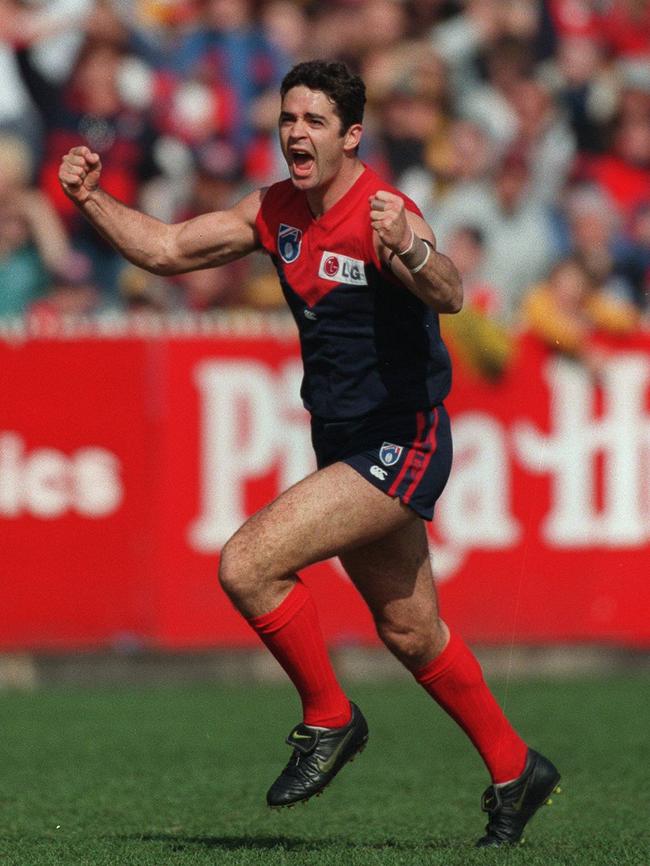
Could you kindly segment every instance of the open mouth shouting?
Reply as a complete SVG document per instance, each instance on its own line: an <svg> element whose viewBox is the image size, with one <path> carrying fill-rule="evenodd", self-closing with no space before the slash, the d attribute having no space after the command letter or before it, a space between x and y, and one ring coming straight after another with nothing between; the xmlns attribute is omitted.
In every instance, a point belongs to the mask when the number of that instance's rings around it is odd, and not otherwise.
<svg viewBox="0 0 650 866"><path fill-rule="evenodd" d="M296 178L305 178L309 176L313 167L315 161L313 155L303 149L293 147L290 151L290 163L293 173Z"/></svg>

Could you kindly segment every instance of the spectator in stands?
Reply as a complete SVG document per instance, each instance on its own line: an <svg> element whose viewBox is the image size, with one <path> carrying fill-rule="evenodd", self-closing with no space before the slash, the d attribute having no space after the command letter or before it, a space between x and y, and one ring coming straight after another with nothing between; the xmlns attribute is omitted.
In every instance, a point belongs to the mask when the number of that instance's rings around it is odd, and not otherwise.
<svg viewBox="0 0 650 866"><path fill-rule="evenodd" d="M114 4L115 11L123 24L129 30L129 47L134 54L141 58L151 67L157 70L175 71L176 56L185 37L191 27L196 26L199 14L195 0L131 0L133 2Z"/></svg>
<svg viewBox="0 0 650 866"><path fill-rule="evenodd" d="M316 3L313 8L313 16L310 27L312 46L318 46L317 54L325 59L336 59L344 61L352 68L357 67L359 44L364 37L360 30L360 11L357 3ZM312 56L317 52L312 48Z"/></svg>
<svg viewBox="0 0 650 866"><path fill-rule="evenodd" d="M469 224L458 226L449 238L446 253L452 256L463 282L464 296L463 309L456 316L443 316L440 321L444 338L453 350L455 356L471 370L489 378L497 378L504 370L512 355L512 338L508 330L498 322L501 293L483 279L482 268L485 252L485 239L481 230Z"/></svg>
<svg viewBox="0 0 650 866"><path fill-rule="evenodd" d="M488 282L483 275L483 267L485 260L485 234L481 229L471 224L457 226L452 233L447 244L447 253L450 257L454 254L454 262L458 261L457 268L463 280L464 298L463 310L469 308L492 318L498 318L503 315L500 307L501 299L501 294L498 288Z"/></svg>
<svg viewBox="0 0 650 866"><path fill-rule="evenodd" d="M575 36L593 38L600 36L600 23L596 6L593 0L547 0L551 19L555 33L561 38L567 36Z"/></svg>
<svg viewBox="0 0 650 866"><path fill-rule="evenodd" d="M218 211L231 207L240 196L243 173L243 165L239 154L227 141L213 141L195 151L195 169L190 187L190 194L175 216L175 221L183 221L203 213ZM173 282L180 291L180 299L183 306L195 311L209 311L228 306L243 306L245 302L246 281L250 266L245 258L215 269L198 270L178 276Z"/></svg>
<svg viewBox="0 0 650 866"><path fill-rule="evenodd" d="M481 231L485 239L485 257L482 272L486 281L500 290L499 307L504 323L514 320L523 291L546 273L554 254L555 242L550 210L546 202L535 195L528 164L520 154L514 153L501 161L495 171L492 181L487 173L483 178L460 183L438 210L435 203L425 210L425 215L435 226L441 250L446 253L452 231L465 224L473 225ZM478 159L477 166L484 164Z"/></svg>
<svg viewBox="0 0 650 866"><path fill-rule="evenodd" d="M379 139L388 170L388 176L401 186L402 180L414 171L427 164L434 155L438 147L448 136L447 128L448 123L444 108L441 104L419 91L412 80L401 80L388 94L382 103L379 115Z"/></svg>
<svg viewBox="0 0 650 866"><path fill-rule="evenodd" d="M479 59L503 33L501 11L498 4L487 0L467 0L459 14L452 16L432 28L430 35L431 42L435 51L449 67L452 87L459 101L471 93L482 84Z"/></svg>
<svg viewBox="0 0 650 866"><path fill-rule="evenodd" d="M597 186L583 185L569 190L565 198L564 210L567 220L566 235L562 245L565 252L571 252L578 256L590 275L593 282L610 295L634 303L634 290L623 268L617 265L616 250L622 245L622 221L607 194Z"/></svg>
<svg viewBox="0 0 650 866"><path fill-rule="evenodd" d="M627 231L618 241L614 247L615 269L630 286L632 299L638 308L646 314L650 311L650 201L641 204L634 213Z"/></svg>
<svg viewBox="0 0 650 866"><path fill-rule="evenodd" d="M640 113L626 111L618 117L614 131L611 151L594 157L586 171L586 177L599 185L608 193L621 216L628 220L637 207L650 198L650 97L646 112Z"/></svg>
<svg viewBox="0 0 650 866"><path fill-rule="evenodd" d="M138 306L123 288L120 258L72 212L55 179L59 155L74 138L102 151L105 181L117 197L168 221L230 193L228 180L197 171L196 156L234 148L239 166L236 192L277 181L285 170L276 142L277 82L291 64L314 55L345 60L366 79L368 100L362 158L395 182L422 207L444 251L449 244L473 247L466 226L475 227L481 239L480 274L498 293L501 322L514 321L523 290L544 276L555 256L579 252L599 286L647 308L646 202L650 201L650 7L645 0L415 0L328 0L322 3L239 0L49 0L0 0L0 129L17 131L30 150L42 186L68 223L74 245L92 257L95 282L105 303ZM212 309L229 302L274 306L279 298L276 278L256 269L244 275L241 293L210 283L204 275L190 278L187 304ZM34 237L18 253L34 287L22 295L17 282L0 284L6 304L19 311L47 282L50 264L42 265ZM572 202L575 181L591 181L614 201L621 220L612 225L606 206L599 215ZM0 207L5 242L19 226L30 235L25 216L4 201ZM171 284L151 306L170 310L185 305L179 285ZM30 92L45 124L45 158L39 122L29 115ZM548 216L555 211L567 218L558 235Z"/></svg>
<svg viewBox="0 0 650 866"><path fill-rule="evenodd" d="M307 59L311 56L309 23L303 6L289 0L273 0L264 4L260 12L260 23L269 41L290 65Z"/></svg>
<svg viewBox="0 0 650 866"><path fill-rule="evenodd" d="M41 330L57 329L63 323L72 319L78 319L92 314L98 310L101 296L92 280L92 264L88 257L78 252L71 251L63 261L49 272L49 286L44 296L30 305L27 311L28 319L32 326Z"/></svg>
<svg viewBox="0 0 650 866"><path fill-rule="evenodd" d="M484 272L488 281L501 288L503 309L507 320L515 317L523 293L528 286L546 272L554 254L554 240L550 212L546 202L536 196L531 184L530 164L523 158L516 154L502 161L496 173L493 200L493 214L486 228L486 260Z"/></svg>
<svg viewBox="0 0 650 866"><path fill-rule="evenodd" d="M20 136L28 145L34 154L38 151L38 114L31 108L29 98L21 81L16 65L13 47L16 42L18 31L18 16L24 12L16 0L0 0L0 80L2 84L0 91L0 130Z"/></svg>
<svg viewBox="0 0 650 866"><path fill-rule="evenodd" d="M522 320L524 328L539 338L554 351L581 361L596 375L601 371L607 354L593 340L598 334L621 335L630 333L637 328L639 320L638 313L632 305L612 299L594 282L589 271L579 257L570 257L560 261L553 267L547 280L534 287L525 298L522 309Z"/></svg>
<svg viewBox="0 0 650 866"><path fill-rule="evenodd" d="M552 205L556 202L569 177L576 149L575 138L571 129L559 113L547 88L534 79L523 79L513 83L509 96L509 100L516 116L516 130L511 147L511 152L521 154L531 169L531 195L541 202Z"/></svg>
<svg viewBox="0 0 650 866"><path fill-rule="evenodd" d="M117 299L117 282L122 261L109 245L87 227L61 192L57 179L58 154L82 140L102 155L107 190L129 204L137 204L140 184L158 170L152 160L155 133L147 115L124 103L120 90L120 71L125 55L123 46L109 42L87 42L82 49L69 79L63 89L56 87L39 72L28 49L22 49L17 55L24 81L41 112L47 130L45 156L41 169L41 185L67 223L77 246L92 258L94 270L93 279L104 288L108 299Z"/></svg>
<svg viewBox="0 0 650 866"><path fill-rule="evenodd" d="M362 72L367 89L367 116L363 144L363 158L421 204L432 196L438 176L444 174L450 148L451 104L446 66L426 41L410 40L380 47L364 54ZM442 172L438 171L438 163L442 163Z"/></svg>
<svg viewBox="0 0 650 866"><path fill-rule="evenodd" d="M449 66L459 115L486 128L503 153L509 148L516 133L517 120L510 102L510 94L514 83L531 76L535 60L535 42L539 18L539 5L532 0L495 2L491 0L468 0L461 15L452 18L432 31L432 45Z"/></svg>
<svg viewBox="0 0 650 866"><path fill-rule="evenodd" d="M393 0L364 0L360 3L359 26L356 35L359 42L358 52L362 59L368 53L395 46L406 38L408 26L408 15L404 4Z"/></svg>
<svg viewBox="0 0 650 866"><path fill-rule="evenodd" d="M24 141L4 134L0 139L0 316L21 316L28 306L45 292L48 284L48 270L55 270L68 256L69 246L64 227L48 200L40 191L29 186L31 167L29 153Z"/></svg>
<svg viewBox="0 0 650 866"><path fill-rule="evenodd" d="M203 213L228 209L241 197L244 174L244 166L240 155L227 141L213 140L194 152L194 177L189 196L182 211L175 216L180 221Z"/></svg>
<svg viewBox="0 0 650 866"><path fill-rule="evenodd" d="M127 265L120 274L120 293L125 310L129 317L146 318L150 319L165 313L175 312L181 309L181 301L175 288L169 281L145 271L133 265Z"/></svg>
<svg viewBox="0 0 650 866"><path fill-rule="evenodd" d="M248 269L235 263L223 268L203 269L189 272L178 276L174 281L180 291L185 308L195 312L211 312L227 307L245 307L246 277Z"/></svg>
<svg viewBox="0 0 650 866"><path fill-rule="evenodd" d="M541 75L548 84L560 108L564 110L574 134L578 152L587 154L602 153L607 147L607 131L618 105L618 83L616 74L606 56L602 43L594 38L583 35L566 35L558 41L556 58L542 67Z"/></svg>
<svg viewBox="0 0 650 866"><path fill-rule="evenodd" d="M462 224L475 224L484 228L492 217L493 203L493 183L492 176L497 164L497 147L485 128L469 121L457 120L450 124L446 141L430 151L427 189L425 194L423 178L419 179L420 189L412 183L406 184L405 189L423 208L426 217L435 227L437 237L441 247L445 246L451 232Z"/></svg>
<svg viewBox="0 0 650 866"><path fill-rule="evenodd" d="M511 148L518 129L518 120L512 101L513 91L520 82L531 78L533 70L532 48L528 42L510 37L502 37L489 47L482 59L486 77L464 94L460 94L459 109L462 116L481 124L489 130L492 138L498 142L502 153Z"/></svg>
<svg viewBox="0 0 650 866"><path fill-rule="evenodd" d="M185 78L196 78L225 84L234 95L233 113L237 120L232 129L233 143L239 147L247 147L252 136L251 109L255 101L268 91L276 89L283 74L287 71L290 61L282 53L279 47L271 42L257 22L251 0L200 0L201 15L197 25L184 39L176 55L176 71Z"/></svg>
<svg viewBox="0 0 650 866"><path fill-rule="evenodd" d="M49 0L45 2L25 2L21 0L0 0L0 82L0 128L17 133L27 142L34 155L40 154L41 134L38 113L31 104L28 93L21 80L15 57L15 49L27 45L34 45L35 61L41 71L54 83L58 83L66 74L83 38L83 29L95 9L95 0Z"/></svg>
<svg viewBox="0 0 650 866"><path fill-rule="evenodd" d="M625 58L642 58L646 60L650 57L650 7L646 0L610 0L605 6L600 15L600 35L610 52L615 56Z"/></svg>

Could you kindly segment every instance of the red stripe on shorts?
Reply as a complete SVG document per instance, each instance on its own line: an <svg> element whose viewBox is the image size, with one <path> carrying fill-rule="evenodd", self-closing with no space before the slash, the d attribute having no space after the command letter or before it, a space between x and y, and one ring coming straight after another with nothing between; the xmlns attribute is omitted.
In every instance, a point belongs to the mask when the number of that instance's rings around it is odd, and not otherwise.
<svg viewBox="0 0 650 866"><path fill-rule="evenodd" d="M426 439L426 444L430 445L428 453L420 466L417 470L411 483L406 492L402 498L402 503L407 504L421 479L422 479L433 454L436 450L437 446L437 441L436 437L439 415L438 410L436 407L434 422Z"/></svg>
<svg viewBox="0 0 650 866"><path fill-rule="evenodd" d="M416 416L417 426L415 440L412 447L408 451L406 458L400 471L397 477L389 489L388 495L393 496L396 492L416 454L419 446L424 443L419 441L425 426L425 412L418 412Z"/></svg>

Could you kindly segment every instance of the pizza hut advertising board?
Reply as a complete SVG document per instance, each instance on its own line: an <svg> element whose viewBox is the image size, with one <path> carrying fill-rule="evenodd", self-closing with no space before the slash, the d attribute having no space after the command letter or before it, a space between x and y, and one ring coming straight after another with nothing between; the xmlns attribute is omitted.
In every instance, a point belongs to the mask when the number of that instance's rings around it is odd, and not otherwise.
<svg viewBox="0 0 650 866"><path fill-rule="evenodd" d="M301 367L294 330L259 326L253 335L235 325L212 333L190 328L172 333L6 338L0 340L3 393L0 409L0 571L3 589L0 649L81 649L121 645L178 648L257 645L257 639L224 596L217 583L218 551L246 517L314 468L307 417L299 401ZM469 641L498 644L586 641L650 647L650 336L616 345L599 384L577 365L551 356L531 340L522 339L515 366L497 383L484 381L457 367L449 409L454 430L454 468L430 532L443 614ZM324 630L331 644L376 642L370 617L336 560L309 568L304 576L317 598Z"/></svg>

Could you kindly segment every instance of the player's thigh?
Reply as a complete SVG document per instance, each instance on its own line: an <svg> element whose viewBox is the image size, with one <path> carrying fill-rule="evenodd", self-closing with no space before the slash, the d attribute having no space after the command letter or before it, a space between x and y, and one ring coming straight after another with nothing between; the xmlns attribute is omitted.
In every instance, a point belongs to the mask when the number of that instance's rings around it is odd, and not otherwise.
<svg viewBox="0 0 650 866"><path fill-rule="evenodd" d="M406 628L410 626L425 627L438 617L437 600L425 525L421 519L417 518L374 542L368 543L343 553L340 558L344 568L368 605L378 625L385 623L400 628Z"/></svg>
<svg viewBox="0 0 650 866"><path fill-rule="evenodd" d="M266 577L278 577L293 573L308 565L377 540L397 529L406 527L418 520L412 511L397 500L389 497L369 483L351 467L342 463L336 463L310 475L283 493L279 497L248 520L228 543L229 552L243 558L258 582Z"/></svg>

